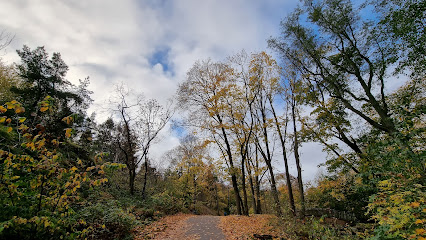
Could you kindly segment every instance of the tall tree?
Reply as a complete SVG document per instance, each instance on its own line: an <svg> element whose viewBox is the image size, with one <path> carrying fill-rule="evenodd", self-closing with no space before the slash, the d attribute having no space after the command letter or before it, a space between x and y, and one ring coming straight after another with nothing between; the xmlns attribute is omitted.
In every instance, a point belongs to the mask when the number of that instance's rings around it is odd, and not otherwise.
<svg viewBox="0 0 426 240"><path fill-rule="evenodd" d="M138 118L136 122L137 140L138 148L140 152L140 159L145 159L144 164L144 179L142 193L142 197L145 198L149 162L148 161L148 154L151 147L155 142L157 138L160 131L164 128L171 118L173 114L173 111L171 107L171 104L165 107L161 106L155 99L151 99L139 106L138 114Z"/></svg>
<svg viewBox="0 0 426 240"><path fill-rule="evenodd" d="M288 100L291 110L291 114L293 130L293 151L297 169L298 176L297 178L300 196L301 206L300 217L304 219L305 213L305 202L304 189L302 175L302 171L299 152L300 141L299 137L299 133L297 129L297 111L298 111L297 107L298 103L297 98L297 91L296 89L300 83L295 80L297 79L292 79L289 83L289 95Z"/></svg>
<svg viewBox="0 0 426 240"><path fill-rule="evenodd" d="M377 36L381 41L385 41L390 43L389 46L394 49L394 60L399 64L396 73L400 73L407 69L411 72L411 76L415 78L424 78L426 70L426 50L425 46L426 38L426 33L425 28L426 22L424 14L426 10L426 3L422 0L407 0L403 1L395 0L374 0L366 2L366 6L372 5L375 9L379 20L378 25L379 28Z"/></svg>
<svg viewBox="0 0 426 240"><path fill-rule="evenodd" d="M321 2L307 1L303 8L298 9L282 23L282 38L270 39L269 44L293 64L301 72L303 77L314 86L313 90L321 88L332 98L341 103L348 109L360 117L373 127L389 134L399 134L391 115L385 93L385 85L386 75L392 61L390 51L392 51L385 42L376 41L376 36L366 20L361 18L350 2L346 0L326 0ZM363 105L370 106L374 116L367 114L359 107ZM302 15L307 14L306 24L303 24ZM319 30L313 31L313 26Z"/></svg>
<svg viewBox="0 0 426 240"><path fill-rule="evenodd" d="M227 99L229 90L234 86L231 82L232 80L233 69L222 63L213 63L210 61L196 62L193 67L188 72L186 81L181 84L178 91L179 105L190 110L190 123L203 131L207 131L211 134L222 154L225 158L228 165L228 170L231 176L231 180L234 191L238 214L242 215L242 201L239 190L237 179L238 168L234 165L234 158L232 145L229 128L229 119L227 114L228 108Z"/></svg>
<svg viewBox="0 0 426 240"><path fill-rule="evenodd" d="M134 185L138 168L143 160L145 160L144 165L145 169L142 195L144 198L145 194L148 166L148 156L150 148L157 138L159 133L166 125L172 116L172 111L170 106L164 108L155 100L144 101L142 96L133 94L122 85L116 87L116 99L112 99L110 105L113 105L113 111L119 119L118 127L118 131L115 137L116 145L121 153L121 158L123 162L127 166L129 173L129 190L133 196L136 190Z"/></svg>
<svg viewBox="0 0 426 240"><path fill-rule="evenodd" d="M279 78L280 78L280 69L276 62L268 55L264 52L257 54L253 54L250 65L250 83L256 95L254 114L257 120L257 125L260 132L256 138L257 147L266 164L267 165L271 181L271 189L275 205L274 207L278 215L282 215L281 207L272 164L272 151L270 145L272 141L270 137L271 125L271 120L269 114L269 107L268 109L269 100L268 96L274 95L277 91Z"/></svg>
<svg viewBox="0 0 426 240"><path fill-rule="evenodd" d="M56 111L55 116L51 116L43 119L45 125L48 131L57 133L58 137L67 126L61 119L72 114L79 114L80 118L74 118L75 124L77 119L81 119L92 100L90 97L91 91L86 90L89 83L88 78L80 82L80 86L76 86L71 83L65 78L68 70L68 67L61 57L60 53L54 53L50 59L44 47L39 47L32 51L28 46L24 46L22 50L16 50L21 59L21 63L17 64L18 74L24 83L17 86L13 86L11 90L18 95L18 100L22 103L26 110L25 116L35 122L39 122L34 118L37 118L37 108L39 103L49 95L55 105Z"/></svg>

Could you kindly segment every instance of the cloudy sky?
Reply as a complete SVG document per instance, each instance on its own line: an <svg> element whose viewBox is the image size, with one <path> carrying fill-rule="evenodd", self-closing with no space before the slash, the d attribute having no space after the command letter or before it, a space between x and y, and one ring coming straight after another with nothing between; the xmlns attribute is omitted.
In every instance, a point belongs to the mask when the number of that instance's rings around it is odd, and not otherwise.
<svg viewBox="0 0 426 240"><path fill-rule="evenodd" d="M163 103L175 93L178 83L184 80L186 72L196 60L211 58L218 61L243 49L250 53L264 50L268 52L266 40L271 36L277 36L279 32L279 21L296 6L297 1L284 0L119 0L14 0L2 2L0 9L0 30L16 35L13 41L2 56L4 62L10 63L20 61L15 50L21 49L24 44L33 49L44 45L49 53L60 52L64 60L70 67L67 77L73 84L88 76L92 79L89 89L94 91L93 98L95 102L91 110L97 109L104 104L115 85L122 82L137 92L143 92L147 98L154 98ZM317 145L307 144L302 151L305 179L313 179L317 170L316 166L324 160L325 156ZM179 143L174 133L166 130L162 140L152 152L156 158ZM98 113L98 119L105 119L107 115ZM292 174L296 174L295 165Z"/></svg>

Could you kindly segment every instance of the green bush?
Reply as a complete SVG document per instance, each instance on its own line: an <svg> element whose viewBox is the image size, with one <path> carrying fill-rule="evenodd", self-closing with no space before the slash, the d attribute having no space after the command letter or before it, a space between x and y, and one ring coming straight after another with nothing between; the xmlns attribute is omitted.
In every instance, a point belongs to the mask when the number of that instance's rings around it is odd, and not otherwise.
<svg viewBox="0 0 426 240"><path fill-rule="evenodd" d="M161 212L169 214L174 214L184 210L182 208L183 204L180 199L179 199L165 191L166 192L159 193L152 196L151 199L153 206L155 206L155 209Z"/></svg>
<svg viewBox="0 0 426 240"><path fill-rule="evenodd" d="M105 203L97 203L93 205L86 206L77 212L74 216L73 222L76 222L75 229L88 227L89 231L86 236L90 239L123 239L130 238L130 232L138 223L135 216L128 211L123 209L120 205L118 201L111 200Z"/></svg>

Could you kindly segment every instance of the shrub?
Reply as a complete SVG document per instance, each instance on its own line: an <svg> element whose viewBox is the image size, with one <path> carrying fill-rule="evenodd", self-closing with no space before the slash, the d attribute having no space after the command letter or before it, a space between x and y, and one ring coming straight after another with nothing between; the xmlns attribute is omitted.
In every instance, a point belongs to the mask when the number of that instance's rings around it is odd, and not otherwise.
<svg viewBox="0 0 426 240"><path fill-rule="evenodd" d="M43 127L39 123L36 128L32 129L24 124L26 118L18 116L25 111L19 102L11 101L0 107L0 112L6 115L0 117L0 123L5 125L6 132L12 141L9 145L0 149L0 238L5 239L56 239L63 238L74 239L85 234L88 230L84 228L73 228L73 222L68 219L74 212L70 206L80 201L80 187L85 184L92 188L108 181L103 177L105 168L119 166L115 164L101 164L101 157L97 156L95 162L99 164L87 167L78 159L66 159L64 155L60 153L59 149L62 144L60 136L56 138L43 132ZM54 114L50 109L51 98L47 97L41 104L39 113ZM70 137L72 129L68 128L65 133L66 138Z"/></svg>
<svg viewBox="0 0 426 240"><path fill-rule="evenodd" d="M91 239L121 239L130 238L130 233L134 226L138 225L138 222L133 214L128 211L123 209L120 205L118 201L111 200L104 203L97 203L93 205L89 205L84 207L73 216L73 220L76 224L75 228L88 228L88 232L86 236Z"/></svg>
<svg viewBox="0 0 426 240"><path fill-rule="evenodd" d="M368 207L374 213L372 217L378 224L375 230L375 236L370 239L426 239L426 232L425 228L426 220L426 187L418 183L416 176L413 176L409 179L405 179L401 174L392 178L379 182L379 192L371 197L371 202Z"/></svg>

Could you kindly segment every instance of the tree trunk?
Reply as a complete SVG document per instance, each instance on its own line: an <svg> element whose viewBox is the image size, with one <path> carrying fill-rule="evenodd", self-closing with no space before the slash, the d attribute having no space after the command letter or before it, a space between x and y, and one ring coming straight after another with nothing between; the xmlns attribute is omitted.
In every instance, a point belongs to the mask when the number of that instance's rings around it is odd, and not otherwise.
<svg viewBox="0 0 426 240"><path fill-rule="evenodd" d="M216 201L216 205L217 215L220 216L219 206L219 202L218 191L217 183L215 183L215 189Z"/></svg>
<svg viewBox="0 0 426 240"><path fill-rule="evenodd" d="M241 197L239 191L236 174L235 175L231 147L227 137L227 135L224 127L221 127L221 129L225 143L226 147L226 151L228 156L228 160L230 165L231 170L230 168L231 179L233 187L235 194L236 205L237 209L237 213L238 215L242 215L241 201ZM222 119L219 114L217 116L220 124L223 125L223 123Z"/></svg>
<svg viewBox="0 0 426 240"><path fill-rule="evenodd" d="M144 175L144 180L142 192L142 199L145 199L146 195L146 186L147 182L148 168L148 159L146 155L145 154L145 159L144 166L145 170Z"/></svg>
<svg viewBox="0 0 426 240"><path fill-rule="evenodd" d="M267 130L267 126L266 115L264 107L262 106L263 107L259 110L261 111L263 127L262 127L265 145L266 153L262 150L260 145L258 142L258 147L267 165L271 180L271 189L273 197L275 204L275 209L278 216L282 216L281 206L280 203L277 189L273 170L271 160L272 162L269 146L269 140Z"/></svg>
<svg viewBox="0 0 426 240"><path fill-rule="evenodd" d="M247 168L249 176L249 182L252 198L253 206L253 210L257 215L256 208L257 210L256 202L254 186L253 181L252 172L250 166L250 165L247 160Z"/></svg>
<svg viewBox="0 0 426 240"><path fill-rule="evenodd" d="M300 195L301 202L301 206L300 217L304 219L305 213L305 204L304 193L302 177L302 172L300 162L300 158L298 150L299 146L297 131L296 124L295 108L295 104L294 99L290 100L293 101L291 106L292 114L293 125L294 137L294 154L296 162L297 169L298 175L298 183Z"/></svg>
<svg viewBox="0 0 426 240"><path fill-rule="evenodd" d="M260 184L259 176L256 173L255 176L255 180L256 198L257 198L256 211L257 214L262 214L261 201ZM258 151L256 147L256 170L260 169L259 168Z"/></svg>
<svg viewBox="0 0 426 240"><path fill-rule="evenodd" d="M247 216L249 215L248 206L247 194L246 187L245 170L245 157L242 157L241 164L241 171L242 175L241 178L242 182L243 196L243 201L242 206L243 214Z"/></svg>
<svg viewBox="0 0 426 240"><path fill-rule="evenodd" d="M287 155L286 152L285 139L287 135L287 119L286 119L284 136L283 136L281 131L279 122L274 108L272 102L272 101L269 97L269 102L271 107L275 122L280 141L282 147L282 151L285 168L286 181L288 193L290 208L292 212L293 216L294 214L295 216L296 212L293 193L292 188L289 171ZM287 117L287 112L286 115Z"/></svg>
<svg viewBox="0 0 426 240"><path fill-rule="evenodd" d="M129 186L130 194L133 195L134 195L135 189L134 185L135 181L135 175L136 177L135 169L129 169Z"/></svg>

